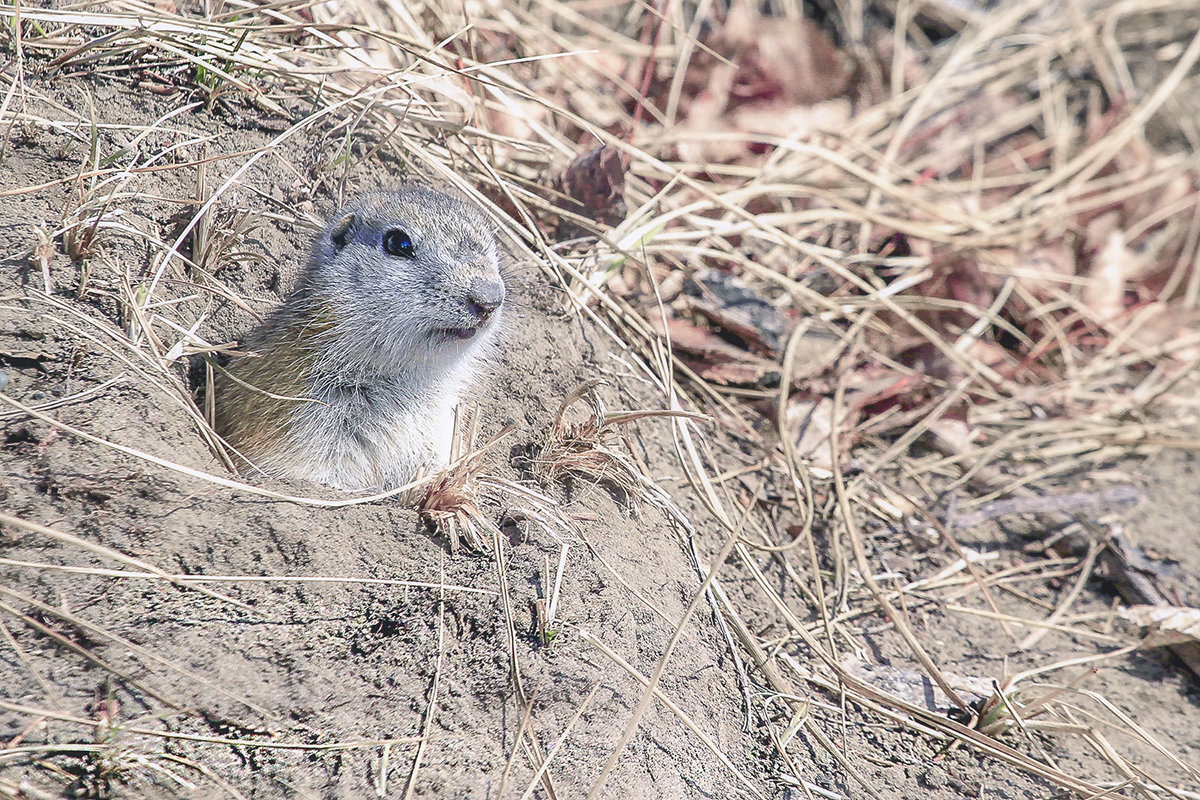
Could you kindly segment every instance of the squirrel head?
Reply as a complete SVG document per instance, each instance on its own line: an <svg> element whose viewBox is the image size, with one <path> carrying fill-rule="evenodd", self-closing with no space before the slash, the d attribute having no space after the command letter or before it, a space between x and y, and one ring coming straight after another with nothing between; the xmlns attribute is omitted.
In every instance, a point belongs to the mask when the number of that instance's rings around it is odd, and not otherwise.
<svg viewBox="0 0 1200 800"><path fill-rule="evenodd" d="M310 302L319 303L332 326L320 335L335 336L350 361L369 363L379 369L437 369L452 365L490 340L501 321L506 293L495 227L478 206L453 196L425 187L405 187L397 190L364 194L338 212L315 241L311 261L300 283Z"/></svg>

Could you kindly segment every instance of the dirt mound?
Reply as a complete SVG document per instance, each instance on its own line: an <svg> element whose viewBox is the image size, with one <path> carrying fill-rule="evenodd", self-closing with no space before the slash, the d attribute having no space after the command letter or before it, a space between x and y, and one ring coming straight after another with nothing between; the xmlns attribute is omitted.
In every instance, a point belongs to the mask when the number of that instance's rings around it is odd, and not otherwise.
<svg viewBox="0 0 1200 800"><path fill-rule="evenodd" d="M390 797L415 774L415 796L491 797L538 785L574 794L598 777L661 654L700 581L683 532L651 505L636 510L604 485L577 481L563 511L571 525L547 528L519 495L485 488L487 513L504 526L498 554L448 553L447 542L398 499L330 508L306 506L231 490L81 437L70 429L195 470L227 475L180 403L186 360L161 373L139 358L113 311L127 279L149 269L139 236L167 241L173 234L168 202L122 205L121 231L104 237L78 300L79 269L59 253L49 265L59 292L30 298L42 275L29 267L30 222L52 225L75 189L69 181L8 206L3 224L3 339L11 399L35 408L66 400L46 413L58 426L6 410L4 478L6 512L87 540L88 547L33 528L6 528L3 603L28 622L9 643L21 655L4 671L5 701L86 719L109 715L93 743L105 752L68 768L92 771L80 783L121 785L132 796L172 796L188 783L231 785L253 796L369 796L385 786ZM766 793L760 747L744 730L743 699L726 645L707 606L688 624L660 681L677 710L655 703L610 779L611 791L626 796L731 796L740 783ZM562 313L554 295L536 287L516 292L517 316L491 386L479 397L484 439L512 423L514 431L486 457L487 474L515 482L545 443L560 403L598 370L624 370L603 334ZM306 230L288 220L258 228L245 246L262 257L260 263L222 270L215 278L265 311L305 257ZM6 187L71 176L64 160L48 171L43 155L69 138L46 133L40 142L22 143L4 163ZM88 731L69 721L30 718L7 709L5 740L75 742ZM199 110L174 120L176 137L218 134L214 144L244 147L246 134ZM212 343L234 340L254 319L239 309L205 319L198 332ZM267 194L283 163L303 163L319 141L297 141L247 180ZM141 197L185 198L193 188L173 172L138 180ZM652 403L650 391L602 389L615 409ZM213 300L182 284L173 295L204 313ZM166 739L151 749L124 731L148 728ZM395 176L379 170L357 176L362 185L385 184ZM146 573L217 577L196 585ZM111 87L99 86L97 106L121 102ZM269 488L304 496L313 486L277 484ZM602 654L585 637L593 637L628 666ZM650 443L647 455L661 467L663 448ZM553 596L555 619L535 615ZM100 547L126 554L124 564Z"/></svg>

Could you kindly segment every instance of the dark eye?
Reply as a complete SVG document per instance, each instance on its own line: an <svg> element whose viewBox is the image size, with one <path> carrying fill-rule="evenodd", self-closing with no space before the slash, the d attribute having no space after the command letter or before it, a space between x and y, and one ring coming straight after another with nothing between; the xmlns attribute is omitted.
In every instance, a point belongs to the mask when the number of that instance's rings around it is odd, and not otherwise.
<svg viewBox="0 0 1200 800"><path fill-rule="evenodd" d="M409 236L405 231L398 229L393 229L386 232L383 239L383 245L385 252L392 256L410 258L415 258L415 248Z"/></svg>

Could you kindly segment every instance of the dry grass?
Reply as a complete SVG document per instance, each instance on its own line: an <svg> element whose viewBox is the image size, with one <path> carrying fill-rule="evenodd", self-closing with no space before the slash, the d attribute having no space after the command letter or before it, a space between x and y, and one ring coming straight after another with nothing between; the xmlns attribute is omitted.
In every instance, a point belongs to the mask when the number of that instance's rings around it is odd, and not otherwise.
<svg viewBox="0 0 1200 800"><path fill-rule="evenodd" d="M779 752L781 779L809 796L828 796L794 767L799 733L826 750L871 797L894 797L862 776L832 738L857 719L888 720L948 747L970 747L1081 797L1192 797L1200 772L1086 683L1092 663L1121 660L1134 642L1073 611L1105 534L1082 557L1049 555L1019 570L1001 567L959 546L950 527L920 513L933 495L972 489L956 513L1156 447L1195 447L1196 402L1183 388L1200 358L1200 291L1196 132L1185 122L1172 131L1177 148L1147 146L1142 132L1165 125L1195 87L1200 35L1174 29L1169 20L1195 22L1191 2L1064 4L1060 15L1027 1L944 21L956 34L939 48L899 27L876 42L851 30L847 50L875 53L852 114L803 133L698 126L687 65L710 56L692 3L642 6L506 2L476 6L469 21L456 4L219 4L206 20L127 0L93 11L0 6L8 65L0 77L4 154L25 131L58 130L83 150L58 229L37 233L79 263L76 296L119 307L121 325L61 301L43 258L44 290L4 300L3 313L44 317L122 363L126 379L169 399L215 450L221 450L179 367L184 357L225 347L196 334L221 301L252 308L220 281L226 264L251 257L256 218L239 194L248 175L283 143L316 132L340 154L306 177L312 192L342 193L354 141L426 178L454 183L492 212L517 259L535 264L662 394L662 408L612 415L592 383L564 400L536 466L547 484L571 474L661 507L685 533L701 531L718 557L705 562L692 539L698 588L677 635L702 601L711 604L769 699L758 720ZM1 394L8 412L171 471L274 499L332 507L423 491L417 508L457 546L494 552L505 609L509 607L495 504L571 539L569 517L539 491L486 474L472 437L451 470L385 494L346 499L287 496L103 439L55 420L50 405L33 408ZM706 376L704 358L674 343L671 320L699 321L680 301L679 281L716 264L798 324L768 360L781 380L740 385ZM1066 632L1109 649L990 678L990 697L974 704L940 667L910 615L923 606L986 619L1025 651L1046 631ZM34 71L63 78L100 71L180 101L150 127L113 123L93 108L40 117ZM869 616L886 620L920 666L906 680L932 680L958 712L953 718L872 684L847 666ZM626 157L624 217L614 226L595 225L549 187L574 156L600 143ZM55 747L93 765L94 796L128 770L158 770L183 787L212 769L124 745L170 734L131 720L85 744ZM753 797L763 793L658 684L672 650L645 676L590 632L575 634L644 684L644 696L608 761L615 764L651 701L666 705ZM197 105L253 117L274 132L261 148L219 152L171 127L175 116ZM915 579L886 578L872 539L878 524L914 525L955 559ZM670 426L685 484L667 492L632 455L624 440L658 417ZM58 608L4 590L4 621L60 636L22 608L33 608L106 641L137 647ZM1081 741L1108 770L1080 775L1055 765L1032 731ZM512 757L528 760L537 778L512 796L552 795L553 756L525 725ZM174 241L161 241L126 223L125 212L141 203L177 210L182 221ZM392 746L424 746L425 737L312 744L237 740L238 747L380 748L382 793ZM148 198L142 180L166 169L201 175L193 198ZM193 580L128 556L89 549L147 576L233 602ZM1046 608L1020 587L1062 575L1074 583L1057 608ZM821 456L798 451L798 418L831 420ZM566 555L565 544L542 621L543 642L571 629L554 610ZM0 707L31 720L56 718L86 733L98 720L5 702ZM112 254L118 241L134 241L152 255L150 269L135 275ZM887 381L915 380L911 403L883 403ZM590 239L560 244L552 231L563 220L592 229ZM4 516L3 522L85 548L80 538ZM221 161L236 165L215 190L205 191L204 168ZM65 638L63 646L120 679L134 679ZM0 764L41 755L16 741L0 754ZM299 204L270 212L302 226L313 220ZM691 520L678 509L689 492L707 512ZM751 589L731 596L721 579L734 571ZM3 781L0 796L35 796L35 789ZM837 331L814 352L811 323ZM4 186L0 198L48 189L43 185ZM758 490L782 485L772 509ZM746 620L774 619L770 637ZM740 448L756 454L745 464L726 457ZM783 2L780 16L799 18L800 6ZM764 406L778 430L763 434ZM604 796L604 775L586 796ZM779 574L798 587L784 597Z"/></svg>

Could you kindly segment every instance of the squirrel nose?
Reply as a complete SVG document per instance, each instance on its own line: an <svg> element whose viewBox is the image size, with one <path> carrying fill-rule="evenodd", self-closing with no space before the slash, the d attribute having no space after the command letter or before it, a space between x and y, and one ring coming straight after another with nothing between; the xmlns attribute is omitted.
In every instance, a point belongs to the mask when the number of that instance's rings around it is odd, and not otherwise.
<svg viewBox="0 0 1200 800"><path fill-rule="evenodd" d="M471 282L466 294L466 303L469 310L481 323L485 321L502 305L505 295L505 288L502 282L485 280L477 277Z"/></svg>

